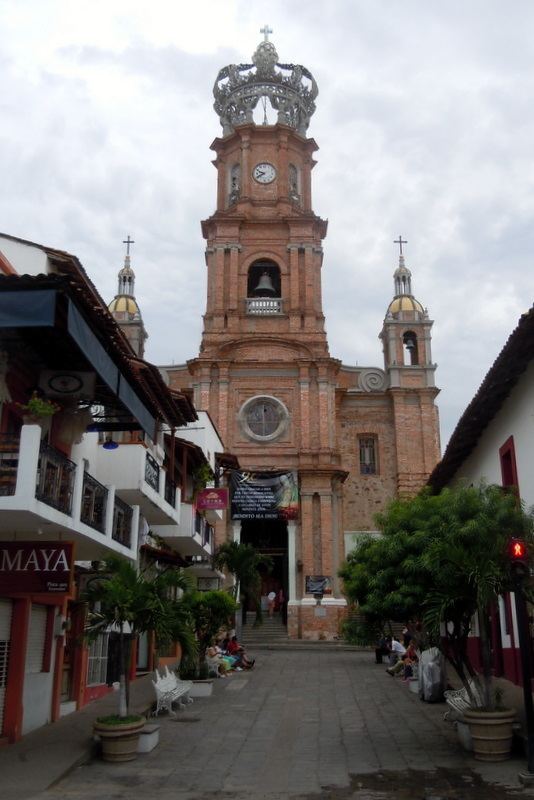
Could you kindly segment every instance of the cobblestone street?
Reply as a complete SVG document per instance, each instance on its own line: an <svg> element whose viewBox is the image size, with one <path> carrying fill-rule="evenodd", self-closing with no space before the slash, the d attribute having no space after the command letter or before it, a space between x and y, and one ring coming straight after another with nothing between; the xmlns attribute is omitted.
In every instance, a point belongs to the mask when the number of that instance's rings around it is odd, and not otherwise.
<svg viewBox="0 0 534 800"><path fill-rule="evenodd" d="M526 765L521 757L499 765L481 765L459 748L453 728L442 720L445 706L424 704L403 683L386 675L384 666L374 665L371 652L287 652L257 651L257 669L217 681L212 698L200 699L174 719L162 716L160 745L152 752L126 764L107 764L97 760L76 769L40 796L38 800L84 800L89 798L179 800L203 800L215 795L231 798L324 798L328 800L380 800L394 797L398 800L480 799L491 800L534 796L519 787L517 775Z"/></svg>

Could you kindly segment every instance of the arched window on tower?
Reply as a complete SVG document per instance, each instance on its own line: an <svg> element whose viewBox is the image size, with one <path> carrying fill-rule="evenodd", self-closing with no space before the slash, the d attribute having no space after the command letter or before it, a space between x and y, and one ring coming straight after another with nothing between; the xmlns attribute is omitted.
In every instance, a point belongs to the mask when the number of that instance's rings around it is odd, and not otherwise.
<svg viewBox="0 0 534 800"><path fill-rule="evenodd" d="M417 336L413 331L406 331L403 336L404 365L417 365L419 362Z"/></svg>
<svg viewBox="0 0 534 800"><path fill-rule="evenodd" d="M289 164L288 173L288 191L290 199L297 203L300 203L300 189L299 172L297 167L293 164Z"/></svg>
<svg viewBox="0 0 534 800"><path fill-rule="evenodd" d="M228 202L229 205L236 203L240 196L241 176L240 164L234 164L230 170Z"/></svg>
<svg viewBox="0 0 534 800"><path fill-rule="evenodd" d="M280 269L274 261L264 259L253 262L249 267L247 283L247 314L282 314L281 281Z"/></svg>

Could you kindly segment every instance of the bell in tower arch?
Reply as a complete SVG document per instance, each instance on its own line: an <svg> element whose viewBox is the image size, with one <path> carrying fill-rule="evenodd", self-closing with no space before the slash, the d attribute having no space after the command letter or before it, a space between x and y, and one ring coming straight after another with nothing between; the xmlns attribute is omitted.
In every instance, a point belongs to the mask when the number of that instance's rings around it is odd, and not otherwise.
<svg viewBox="0 0 534 800"><path fill-rule="evenodd" d="M264 271L261 276L259 281L257 285L254 289L254 294L258 297L274 295L276 292L271 278L267 271Z"/></svg>

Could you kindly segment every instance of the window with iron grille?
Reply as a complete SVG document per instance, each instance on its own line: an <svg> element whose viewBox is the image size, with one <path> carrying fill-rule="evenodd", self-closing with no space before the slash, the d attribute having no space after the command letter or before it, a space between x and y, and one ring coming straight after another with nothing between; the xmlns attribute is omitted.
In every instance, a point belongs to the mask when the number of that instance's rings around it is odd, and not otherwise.
<svg viewBox="0 0 534 800"><path fill-rule="evenodd" d="M108 644L109 634L105 633L99 635L90 645L88 657L87 685L96 685L106 683L107 673L108 651Z"/></svg>
<svg viewBox="0 0 534 800"><path fill-rule="evenodd" d="M360 474L377 474L377 440L375 436L360 436L359 441L360 467Z"/></svg>

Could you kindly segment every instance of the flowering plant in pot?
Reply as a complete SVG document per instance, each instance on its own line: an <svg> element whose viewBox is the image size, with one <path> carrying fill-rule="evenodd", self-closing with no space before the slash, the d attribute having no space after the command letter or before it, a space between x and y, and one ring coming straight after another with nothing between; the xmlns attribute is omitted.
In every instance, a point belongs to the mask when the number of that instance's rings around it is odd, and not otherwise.
<svg viewBox="0 0 534 800"><path fill-rule="evenodd" d="M61 406L53 401L39 395L37 391L34 391L27 403L17 403L17 405L24 415L35 419L39 418L52 416L61 409Z"/></svg>
<svg viewBox="0 0 534 800"><path fill-rule="evenodd" d="M24 424L39 424L45 434L49 429L52 416L61 410L61 406L53 401L39 395L38 391L33 392L27 403L18 403L16 404L22 413Z"/></svg>

